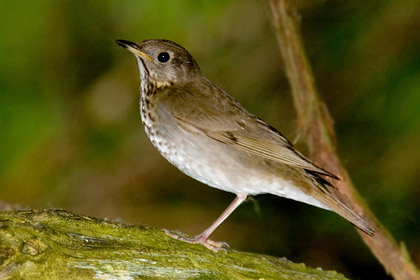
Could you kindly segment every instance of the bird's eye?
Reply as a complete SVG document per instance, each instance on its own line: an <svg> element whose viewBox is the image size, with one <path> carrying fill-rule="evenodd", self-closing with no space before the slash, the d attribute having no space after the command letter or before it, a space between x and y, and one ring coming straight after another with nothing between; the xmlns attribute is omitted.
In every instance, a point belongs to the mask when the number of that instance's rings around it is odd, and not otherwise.
<svg viewBox="0 0 420 280"><path fill-rule="evenodd" d="M165 63L165 62L169 61L170 57L169 53L165 52L161 52L163 53L159 53L158 58L158 59L161 63Z"/></svg>

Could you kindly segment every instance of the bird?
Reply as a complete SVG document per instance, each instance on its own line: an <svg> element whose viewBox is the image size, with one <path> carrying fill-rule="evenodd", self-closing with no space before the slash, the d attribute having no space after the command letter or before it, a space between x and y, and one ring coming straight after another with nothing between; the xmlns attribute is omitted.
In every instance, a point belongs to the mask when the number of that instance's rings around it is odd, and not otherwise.
<svg viewBox="0 0 420 280"><path fill-rule="evenodd" d="M236 198L214 222L211 226L197 236L191 237L165 230L169 236L193 244L201 244L212 251L227 250L227 243L210 240L209 237L216 229L247 197L262 194L270 194L294 200L335 212L367 234L372 235L373 231L365 219L354 211L340 195L336 188L326 178L338 180L337 176L319 167L301 153L276 129L249 112L229 94L205 77L193 56L182 46L169 40L161 39L149 39L138 43L122 40L116 40L117 44L131 52L137 59L140 77L140 114L145 131L151 142L163 157L185 174L211 187L235 194Z"/></svg>

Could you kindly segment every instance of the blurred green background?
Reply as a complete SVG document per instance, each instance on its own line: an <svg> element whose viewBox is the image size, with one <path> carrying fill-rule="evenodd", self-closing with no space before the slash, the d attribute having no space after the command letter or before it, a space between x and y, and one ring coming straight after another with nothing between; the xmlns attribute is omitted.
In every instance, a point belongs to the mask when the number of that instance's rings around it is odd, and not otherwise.
<svg viewBox="0 0 420 280"><path fill-rule="evenodd" d="M82 214L178 230L191 234L198 234L209 225L233 199L234 195L205 186L185 176L163 159L149 142L142 127L138 110L138 71L134 57L114 43L115 38L136 41L151 38L164 38L173 40L184 46L193 54L206 75L238 99L245 107L280 130L292 141L295 136L295 115L288 85L265 1L247 0L219 1L47 0L0 0L0 201L21 208L63 208ZM335 120L340 154L357 187L379 218L398 240L404 240L417 265L420 265L420 18L420 2L415 0L399 1L298 1L303 36L320 92L328 105ZM333 213L281 198L263 195L243 205L215 232L211 239L226 241L235 249L286 257L296 262L304 262L311 266L337 270L354 279L386 279L384 271L362 242L350 224ZM305 145L297 143L298 148L305 151Z"/></svg>

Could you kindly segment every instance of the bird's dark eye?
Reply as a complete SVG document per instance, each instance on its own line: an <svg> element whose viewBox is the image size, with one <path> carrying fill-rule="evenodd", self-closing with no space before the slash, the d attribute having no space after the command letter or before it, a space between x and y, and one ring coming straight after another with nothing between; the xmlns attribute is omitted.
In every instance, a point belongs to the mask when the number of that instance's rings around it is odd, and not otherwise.
<svg viewBox="0 0 420 280"><path fill-rule="evenodd" d="M168 60L169 62L170 57L169 53L165 52L161 52L163 53L159 53L158 58L159 61L163 63L167 62Z"/></svg>

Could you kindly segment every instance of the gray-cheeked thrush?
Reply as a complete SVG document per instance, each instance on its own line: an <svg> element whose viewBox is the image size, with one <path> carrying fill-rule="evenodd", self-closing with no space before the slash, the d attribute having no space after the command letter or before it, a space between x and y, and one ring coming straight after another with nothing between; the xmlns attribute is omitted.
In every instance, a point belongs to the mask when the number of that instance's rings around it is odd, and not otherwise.
<svg viewBox="0 0 420 280"><path fill-rule="evenodd" d="M139 44L117 39L116 43L132 52L137 59L140 72L141 85L140 90L140 114L147 134L153 144L166 159L184 173L197 180L212 187L236 194L236 198L215 222L201 234L193 238L188 238L180 234L166 233L173 237L191 243L199 243L214 251L222 250L225 243L208 240L209 235L249 196L267 193L302 202L335 212L369 235L373 233L363 218L354 212L338 194L337 190L322 177L338 178L336 176L317 166L295 149L292 145L280 132L250 113L246 109L223 90L205 77L194 59L185 48L171 41L158 39L144 41Z"/></svg>

